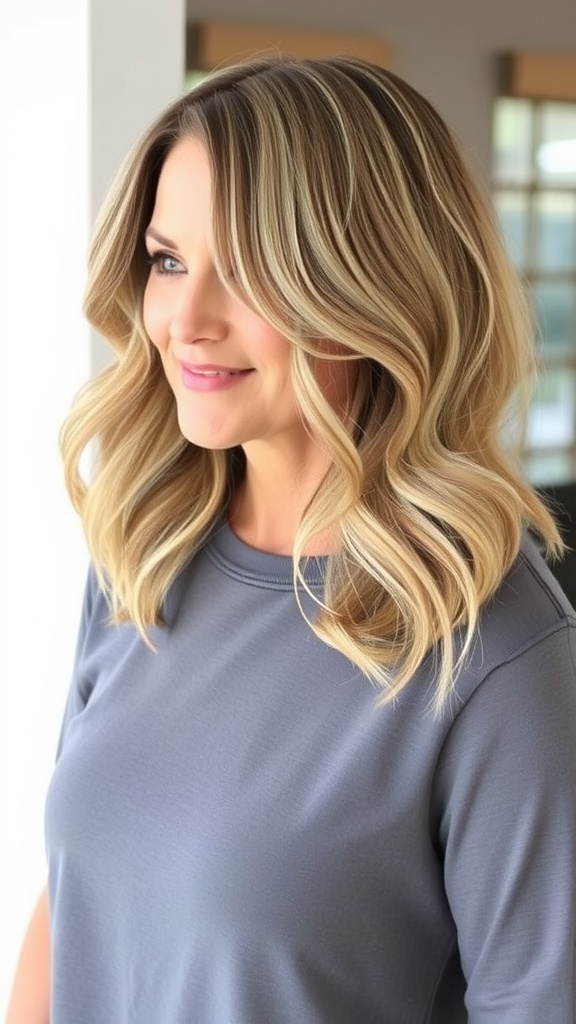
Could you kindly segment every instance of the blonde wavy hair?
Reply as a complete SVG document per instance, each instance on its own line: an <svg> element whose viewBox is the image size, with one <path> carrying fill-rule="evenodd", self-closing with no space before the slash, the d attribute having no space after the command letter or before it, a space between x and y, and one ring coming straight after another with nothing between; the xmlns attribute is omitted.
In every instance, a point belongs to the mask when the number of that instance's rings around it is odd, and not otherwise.
<svg viewBox="0 0 576 1024"><path fill-rule="evenodd" d="M237 451L208 451L190 444L179 432L173 396L142 322L142 298L148 272L143 237L152 212L159 173L168 152L184 136L198 137L207 147L214 180L215 265L224 277L233 268L232 287L292 343L293 382L302 417L331 456L331 468L302 518L294 545L295 587L304 586L303 552L315 535L337 528L340 547L327 560L325 589L310 628L382 687L382 701L396 695L433 650L436 708L441 708L473 643L481 606L492 596L518 552L523 529L535 529L549 555L562 549L554 519L501 446L502 417L533 370L532 332L516 277L509 265L488 202L476 186L446 125L428 102L394 73L344 56L326 60L265 59L218 71L166 110L147 131L125 163L97 223L91 250L85 309L87 318L115 349L116 360L81 391L60 434L67 486L84 524L91 554L116 621L132 620L146 639L151 625L159 622L166 591L227 507L241 463ZM314 359L326 357L326 340L337 344L342 357L359 359L358 381L347 425L330 408L314 378ZM86 482L79 465L87 446L96 450L95 468Z"/></svg>

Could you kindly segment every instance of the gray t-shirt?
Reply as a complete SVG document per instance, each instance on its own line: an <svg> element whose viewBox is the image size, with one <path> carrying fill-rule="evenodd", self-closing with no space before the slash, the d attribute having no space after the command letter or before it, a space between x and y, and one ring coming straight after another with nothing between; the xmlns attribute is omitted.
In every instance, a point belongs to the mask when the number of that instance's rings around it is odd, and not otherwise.
<svg viewBox="0 0 576 1024"><path fill-rule="evenodd" d="M440 718L430 712L431 657L393 705L375 709L375 690L344 657L318 640L302 618L293 593L291 559L255 551L221 526L174 584L166 604L166 627L153 630L158 652L149 651L131 625L111 626L92 573L88 581L76 663L46 815L53 942L53 1024L463 1024L573 1024L576 1019L576 617L530 540L482 619L480 639L457 685L457 694ZM310 560L310 583L321 587L322 560Z"/></svg>

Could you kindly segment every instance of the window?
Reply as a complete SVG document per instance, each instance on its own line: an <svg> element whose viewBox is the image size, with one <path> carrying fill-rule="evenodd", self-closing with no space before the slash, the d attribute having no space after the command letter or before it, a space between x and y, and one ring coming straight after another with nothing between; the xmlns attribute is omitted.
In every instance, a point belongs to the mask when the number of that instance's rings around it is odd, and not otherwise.
<svg viewBox="0 0 576 1024"><path fill-rule="evenodd" d="M530 410L523 441L525 468L532 482L538 485L559 484L576 479L576 102L543 100L508 97L497 100L494 121L493 196L511 258L524 281L533 308L540 369L537 390Z"/></svg>
<svg viewBox="0 0 576 1024"><path fill-rule="evenodd" d="M207 72L200 70L195 70L187 69L185 76L185 90L186 92L190 90L202 81L206 76Z"/></svg>

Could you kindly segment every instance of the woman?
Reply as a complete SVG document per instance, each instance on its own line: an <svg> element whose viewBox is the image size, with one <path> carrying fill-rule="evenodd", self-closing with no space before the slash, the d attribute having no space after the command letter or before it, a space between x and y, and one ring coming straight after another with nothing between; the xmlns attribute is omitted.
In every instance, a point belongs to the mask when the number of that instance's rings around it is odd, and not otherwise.
<svg viewBox="0 0 576 1024"><path fill-rule="evenodd" d="M69 492L83 519L92 558L73 678L47 810L48 887L34 916L16 979L9 1024L47 1022L51 986L51 1024L191 1024L494 1024L573 1024L575 1011L576 693L574 613L543 562L531 532L550 555L562 549L554 520L501 447L501 420L531 369L530 329L492 217L445 125L425 99L391 73L350 58L260 61L219 72L163 113L140 142L120 175L95 232L86 305L88 318L116 350L116 362L81 393L63 428L62 442ZM79 462L89 445L97 452L89 481L80 476Z"/></svg>

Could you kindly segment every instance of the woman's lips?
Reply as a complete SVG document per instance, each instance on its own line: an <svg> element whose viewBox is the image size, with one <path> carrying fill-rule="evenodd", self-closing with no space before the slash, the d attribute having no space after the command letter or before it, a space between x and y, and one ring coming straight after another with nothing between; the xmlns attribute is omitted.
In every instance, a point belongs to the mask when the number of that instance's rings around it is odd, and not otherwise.
<svg viewBox="0 0 576 1024"><path fill-rule="evenodd" d="M192 364L180 362L182 384L188 389L196 391L219 391L235 385L240 382L249 374L253 372L252 368L244 369L208 364Z"/></svg>

